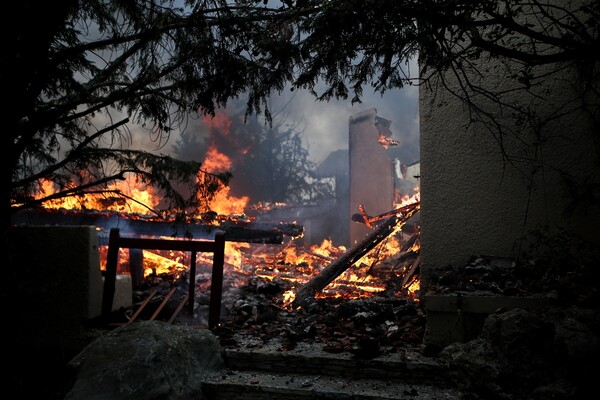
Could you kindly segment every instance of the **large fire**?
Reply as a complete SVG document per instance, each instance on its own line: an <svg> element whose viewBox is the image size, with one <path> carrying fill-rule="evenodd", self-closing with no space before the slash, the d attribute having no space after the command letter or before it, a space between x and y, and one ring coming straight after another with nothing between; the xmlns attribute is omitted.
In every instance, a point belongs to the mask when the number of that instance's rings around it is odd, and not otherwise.
<svg viewBox="0 0 600 400"><path fill-rule="evenodd" d="M227 281L230 286L243 285L248 278L255 277L267 280L280 279L285 280L293 287L282 295L284 304L290 304L294 298L294 290L319 273L324 267L348 251L344 246L336 246L330 239L309 247L295 245L295 240L291 239L280 245L272 245L232 242L226 242L225 255L225 276L234 278ZM371 297L376 293L388 290L390 279L400 280L408 274L407 266L397 265L379 266L383 261L391 259L401 251L408 238L400 232L402 225L398 225L394 233L340 275L321 292L317 297L343 297L352 298ZM46 202L44 207L71 210L116 211L129 214L149 215L161 201L156 192L130 177L124 181L116 183L102 195L90 195L73 198L64 198ZM144 276L158 278L168 274L176 279L190 270L190 255L184 252L143 250ZM225 187L215 197L210 204L210 209L220 215L245 215L248 205L248 197L237 198L229 194L229 188ZM227 171L231 166L230 159L211 146L202 165L209 172ZM196 280L199 284L210 279L211 257L201 254L197 257ZM401 287L396 295L417 299L416 294L420 287L417 273ZM119 273L129 274L129 249L120 249ZM418 201L418 192L414 197L406 196L399 200L397 208ZM101 268L105 269L107 246L100 246ZM55 191L50 182L43 182L43 195L47 196ZM403 252L418 252L418 240Z"/></svg>

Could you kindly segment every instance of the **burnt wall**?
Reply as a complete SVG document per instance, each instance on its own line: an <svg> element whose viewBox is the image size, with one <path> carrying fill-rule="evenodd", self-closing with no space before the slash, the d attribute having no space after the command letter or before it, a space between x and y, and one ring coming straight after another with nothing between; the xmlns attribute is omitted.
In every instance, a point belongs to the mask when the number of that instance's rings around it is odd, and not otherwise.
<svg viewBox="0 0 600 400"><path fill-rule="evenodd" d="M353 115L349 119L349 187L350 207L348 220L351 221L351 216L359 211L359 205L363 205L368 215L375 215L387 212L393 209L394 191L394 184L393 163L388 156L385 148L379 142L379 134L390 137L389 121L377 116L377 110L372 108ZM350 222L350 244L360 241L371 231L366 225L354 222Z"/></svg>

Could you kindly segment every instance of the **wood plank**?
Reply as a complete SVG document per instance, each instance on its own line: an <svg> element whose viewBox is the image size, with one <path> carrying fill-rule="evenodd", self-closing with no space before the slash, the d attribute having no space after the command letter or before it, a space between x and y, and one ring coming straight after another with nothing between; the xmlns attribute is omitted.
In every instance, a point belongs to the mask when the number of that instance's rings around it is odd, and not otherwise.
<svg viewBox="0 0 600 400"><path fill-rule="evenodd" d="M169 323L173 323L187 302L187 301L189 297L187 294L183 296L179 304L168 321Z"/></svg>
<svg viewBox="0 0 600 400"><path fill-rule="evenodd" d="M165 296L162 301L153 314L150 318L151 321L156 319L156 317L157 317L168 302L168 301L172 296L177 289L176 285L169 290L169 292Z"/></svg>
<svg viewBox="0 0 600 400"><path fill-rule="evenodd" d="M135 321L144 308L148 305L152 298L157 294L158 290L156 289L152 289L152 290L148 296L136 311L131 318L127 323L128 324L129 324Z"/></svg>

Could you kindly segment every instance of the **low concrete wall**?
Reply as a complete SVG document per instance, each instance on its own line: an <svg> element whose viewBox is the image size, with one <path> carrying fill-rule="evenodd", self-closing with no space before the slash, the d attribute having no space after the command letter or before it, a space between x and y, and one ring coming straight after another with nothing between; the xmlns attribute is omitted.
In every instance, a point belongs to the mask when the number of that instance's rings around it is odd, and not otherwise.
<svg viewBox="0 0 600 400"><path fill-rule="evenodd" d="M442 348L452 343L459 342L465 342L476 338L481 331L485 318L489 315L500 310L520 309L529 310L539 309L554 304L554 299L546 297L524 297L481 295L455 293L450 295L431 295L423 297L423 305L427 315L426 333L424 343Z"/></svg>

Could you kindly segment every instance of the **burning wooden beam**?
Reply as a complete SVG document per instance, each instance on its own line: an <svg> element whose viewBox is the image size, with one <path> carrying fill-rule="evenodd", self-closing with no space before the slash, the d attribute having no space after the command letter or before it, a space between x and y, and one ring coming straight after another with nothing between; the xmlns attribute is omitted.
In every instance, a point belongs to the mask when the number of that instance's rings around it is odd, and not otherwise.
<svg viewBox="0 0 600 400"><path fill-rule="evenodd" d="M319 292L361 258L375 247L392 233L400 222L405 222L419 210L419 202L397 209L395 214L376 227L361 241L357 243L340 257L326 267L317 275L304 285L297 293L295 298L292 303L293 308L306 306L309 299L314 298L315 293Z"/></svg>

